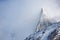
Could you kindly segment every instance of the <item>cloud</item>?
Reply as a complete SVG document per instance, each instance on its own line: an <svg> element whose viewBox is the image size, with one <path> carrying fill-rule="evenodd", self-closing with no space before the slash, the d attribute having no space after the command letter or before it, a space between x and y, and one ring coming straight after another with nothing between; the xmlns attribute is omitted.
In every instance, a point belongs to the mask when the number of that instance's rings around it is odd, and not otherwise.
<svg viewBox="0 0 60 40"><path fill-rule="evenodd" d="M60 9L58 5L59 3L56 2L59 0L46 0L43 5L44 11L47 16L49 16L49 18L54 19L58 21L60 20L59 18L60 16ZM57 18L58 16L58 20Z"/></svg>

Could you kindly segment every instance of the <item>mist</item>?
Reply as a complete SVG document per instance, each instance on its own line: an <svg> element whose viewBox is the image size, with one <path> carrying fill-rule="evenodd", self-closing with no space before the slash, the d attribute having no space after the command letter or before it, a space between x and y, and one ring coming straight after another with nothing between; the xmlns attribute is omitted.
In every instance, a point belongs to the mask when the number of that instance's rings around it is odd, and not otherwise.
<svg viewBox="0 0 60 40"><path fill-rule="evenodd" d="M49 19L53 19L59 21L60 21L59 17L60 15L60 2L59 4L60 1L58 0L4 0L2 1L0 0L0 40L23 40L29 35L35 32L36 26L38 22L40 14L41 7L42 8L44 8L44 12L46 16L47 15ZM12 35L13 35L13 36L12 37Z"/></svg>

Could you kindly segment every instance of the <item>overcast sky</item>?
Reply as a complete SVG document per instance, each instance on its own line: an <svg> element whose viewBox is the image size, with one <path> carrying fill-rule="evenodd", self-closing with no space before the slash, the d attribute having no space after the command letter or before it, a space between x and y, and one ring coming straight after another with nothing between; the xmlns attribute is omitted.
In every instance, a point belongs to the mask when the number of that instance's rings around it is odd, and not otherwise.
<svg viewBox="0 0 60 40"><path fill-rule="evenodd" d="M57 21L57 19L60 20L59 18L60 14L60 0L0 0L0 31L1 35L0 39L1 37L3 38L0 40L4 40L2 39L6 40L11 40L11 32L12 33L16 34L15 35L15 39L18 40L22 40L32 33L33 33L36 27L37 22L38 22L41 8L44 8L44 11L45 15L46 15L50 18L56 19ZM9 34L10 36L8 36ZM8 31L7 32L7 30L8 30ZM6 31L6 32L5 33L5 31ZM8 34L8 35L7 36L7 34ZM8 38L9 39L7 39L7 38Z"/></svg>

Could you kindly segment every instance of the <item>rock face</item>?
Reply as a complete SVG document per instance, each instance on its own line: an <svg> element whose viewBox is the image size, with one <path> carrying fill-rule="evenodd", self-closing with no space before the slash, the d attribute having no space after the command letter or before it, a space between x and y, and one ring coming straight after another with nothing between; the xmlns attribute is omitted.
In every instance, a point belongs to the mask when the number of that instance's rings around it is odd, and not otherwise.
<svg viewBox="0 0 60 40"><path fill-rule="evenodd" d="M60 32L60 30L58 31L57 29L60 28L60 22L54 22L54 23L47 19L45 15L43 15L43 9L41 9L40 17L39 24L37 26L35 33L32 34L27 37L25 37L27 38L23 40L57 40L58 39L59 40L60 38L60 36L58 34L60 34L59 32ZM58 35L58 36L57 37L57 35Z"/></svg>
<svg viewBox="0 0 60 40"><path fill-rule="evenodd" d="M42 31L44 30L40 31L36 32L37 33L32 34L25 39L26 40L60 40L60 32L59 34L60 29L58 32L57 28L58 30L60 27L60 22L56 23L54 23L50 26L45 29L47 30Z"/></svg>

